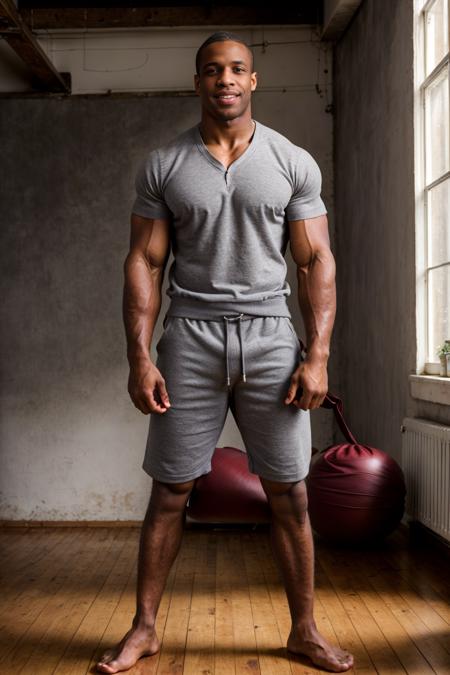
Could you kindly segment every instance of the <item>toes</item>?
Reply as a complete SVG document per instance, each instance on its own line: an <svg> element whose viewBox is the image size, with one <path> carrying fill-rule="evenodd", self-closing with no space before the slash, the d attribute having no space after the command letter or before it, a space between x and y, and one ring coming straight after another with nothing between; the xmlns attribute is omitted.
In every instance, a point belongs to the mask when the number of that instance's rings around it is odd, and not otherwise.
<svg viewBox="0 0 450 675"><path fill-rule="evenodd" d="M342 672L347 670L353 666L353 657L349 652L333 653L326 653L326 650L320 645L315 644L316 648L312 654L310 650L301 651L303 650L293 651L288 648L288 652L297 655L303 655L308 656L314 665L328 669L334 670L334 672Z"/></svg>
<svg viewBox="0 0 450 675"><path fill-rule="evenodd" d="M101 668L100 672L111 674L113 674L117 673L120 669L119 665L117 661L112 661L108 663L104 663L100 664L100 668Z"/></svg>
<svg viewBox="0 0 450 675"><path fill-rule="evenodd" d="M116 653L112 650L107 650L101 657L98 661L98 665L105 666L109 665L111 661L115 658Z"/></svg>
<svg viewBox="0 0 450 675"><path fill-rule="evenodd" d="M113 652L107 652L97 663L97 668L100 672L112 674L118 672L118 667L117 654Z"/></svg>
<svg viewBox="0 0 450 675"><path fill-rule="evenodd" d="M106 650L102 655L98 662L100 664L105 664L111 660L114 656L114 651L112 650Z"/></svg>
<svg viewBox="0 0 450 675"><path fill-rule="evenodd" d="M339 661L340 665L344 667L344 670L346 670L350 669L353 665L353 658L349 658L342 661L341 660Z"/></svg>

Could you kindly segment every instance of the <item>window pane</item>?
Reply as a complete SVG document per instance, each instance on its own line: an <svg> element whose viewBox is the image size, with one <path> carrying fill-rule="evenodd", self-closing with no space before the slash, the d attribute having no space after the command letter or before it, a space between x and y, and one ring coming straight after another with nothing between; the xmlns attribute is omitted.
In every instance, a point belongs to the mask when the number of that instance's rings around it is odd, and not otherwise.
<svg viewBox="0 0 450 675"><path fill-rule="evenodd" d="M448 39L448 27L447 0L437 0L425 14L426 46L426 75L428 75L449 50Z"/></svg>
<svg viewBox="0 0 450 675"><path fill-rule="evenodd" d="M429 322L428 359L431 361L437 361L436 350L446 339L450 339L449 307L450 303L450 265L445 266L428 272L428 298Z"/></svg>
<svg viewBox="0 0 450 675"><path fill-rule="evenodd" d="M426 145L425 150L426 156L427 178L427 183L431 182L447 171L449 167L449 100L448 77L448 68L445 68L433 81L426 89L425 94L426 138Z"/></svg>
<svg viewBox="0 0 450 675"><path fill-rule="evenodd" d="M450 261L450 180L447 180L428 191L428 267Z"/></svg>

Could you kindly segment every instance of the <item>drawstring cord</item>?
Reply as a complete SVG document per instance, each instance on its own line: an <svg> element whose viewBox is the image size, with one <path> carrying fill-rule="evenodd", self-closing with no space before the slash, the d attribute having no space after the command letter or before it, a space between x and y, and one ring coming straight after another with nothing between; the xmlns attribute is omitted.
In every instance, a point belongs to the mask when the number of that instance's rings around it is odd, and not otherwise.
<svg viewBox="0 0 450 675"><path fill-rule="evenodd" d="M241 328L243 313L233 317L222 316L225 321L226 345L226 362L227 382L227 386L230 387L231 383L229 368L229 336L228 329L229 321L239 321L238 326L238 332L239 336L241 357L242 379L245 383L246 381L245 362L243 342L242 337Z"/></svg>
<svg viewBox="0 0 450 675"><path fill-rule="evenodd" d="M242 321L239 321L239 334L241 351L242 373L242 378L243 382L246 382L245 361L244 354L244 350L242 336L241 332L242 326ZM241 317L242 319L242 314Z"/></svg>
<svg viewBox="0 0 450 675"><path fill-rule="evenodd" d="M228 348L229 342L228 328L228 324L227 317L223 317L225 321L226 320L225 325L225 329L226 351L226 368L227 382L227 386L230 387L229 363L229 352Z"/></svg>

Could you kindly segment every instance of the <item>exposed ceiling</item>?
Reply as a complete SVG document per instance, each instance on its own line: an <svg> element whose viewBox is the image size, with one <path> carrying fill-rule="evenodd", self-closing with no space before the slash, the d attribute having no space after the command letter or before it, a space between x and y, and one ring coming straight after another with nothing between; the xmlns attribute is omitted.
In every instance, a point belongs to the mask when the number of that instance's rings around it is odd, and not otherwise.
<svg viewBox="0 0 450 675"><path fill-rule="evenodd" d="M0 0L0 38L4 39L25 63L32 73L35 90L70 94L70 74L58 72L41 47L36 36L39 31L93 29L169 27L206 26L257 26L266 25L317 26L322 32L322 39L334 39L341 34L362 0L298 0L294 3L286 0L274 0L267 4L252 0L229 0L225 2L198 2L192 5L190 1L166 2L162 0L154 4L145 3L138 0L133 2L104 3L99 0L89 3L84 2L78 6L76 2L71 2L71 7L49 0L34 2L30 0L18 0L17 5L11 0Z"/></svg>
<svg viewBox="0 0 450 675"><path fill-rule="evenodd" d="M296 25L313 24L318 25L322 24L323 0L304 0L294 3L283 0L266 4L252 0L217 2L158 2L154 3L134 2L109 3L104 5L100 2L84 3L79 7L74 3L69 7L57 2L32 2L25 0L19 3L20 14L32 29L101 28L118 28L224 25L265 25L269 24L282 25Z"/></svg>
<svg viewBox="0 0 450 675"><path fill-rule="evenodd" d="M55 92L70 93L70 75L58 72L38 42L29 26L16 8L12 0L0 0L0 35L24 62L31 72L34 89Z"/></svg>

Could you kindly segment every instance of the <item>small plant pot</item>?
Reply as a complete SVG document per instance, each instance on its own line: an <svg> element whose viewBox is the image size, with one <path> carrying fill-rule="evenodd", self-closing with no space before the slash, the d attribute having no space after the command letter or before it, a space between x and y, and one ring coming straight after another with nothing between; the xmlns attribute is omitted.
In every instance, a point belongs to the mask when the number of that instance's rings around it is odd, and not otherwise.
<svg viewBox="0 0 450 675"><path fill-rule="evenodd" d="M426 375L430 375L439 376L441 371L441 364L437 362L426 362L424 368L424 372Z"/></svg>
<svg viewBox="0 0 450 675"><path fill-rule="evenodd" d="M445 355L446 363L446 376L449 377L450 377L450 353L448 353Z"/></svg>
<svg viewBox="0 0 450 675"><path fill-rule="evenodd" d="M449 356L445 354L441 354L439 358L440 358L440 376L445 377L447 376L447 356Z"/></svg>

